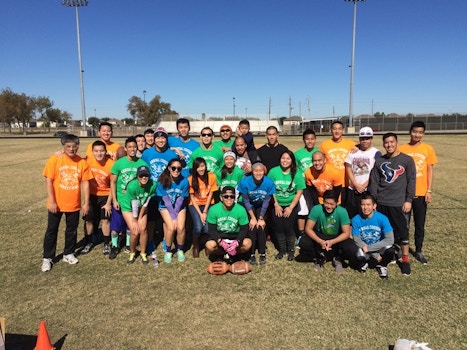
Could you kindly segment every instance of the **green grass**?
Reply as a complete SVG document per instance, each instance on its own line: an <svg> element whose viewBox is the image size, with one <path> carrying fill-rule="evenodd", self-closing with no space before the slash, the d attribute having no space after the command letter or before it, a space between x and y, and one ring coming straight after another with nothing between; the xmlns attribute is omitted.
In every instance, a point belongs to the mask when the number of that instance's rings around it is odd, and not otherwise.
<svg viewBox="0 0 467 350"><path fill-rule="evenodd" d="M43 235L46 227L45 186L41 173L48 156L59 148L59 139L0 139L0 176L2 183L0 246L0 316L6 317L7 345L11 348L30 348L24 345L8 343L16 334L36 336L40 320L45 320L52 343L62 341L62 349L307 349L388 349L399 337L426 342L434 349L467 349L466 265L465 261L467 241L465 233L467 155L464 149L467 137L462 135L428 135L425 140L435 146L440 163L435 166L434 201L429 207L425 250L430 264L423 266L412 259L412 275L405 278L394 264L389 266L389 281L381 281L374 270L362 275L348 268L343 276L336 275L328 263L321 274L314 273L310 264L274 260L274 247L268 246L268 263L244 276L210 276L204 271L209 262L203 254L195 261L188 251L186 263L163 264L157 269L142 265L139 260L132 266L125 266L126 254L122 253L113 262L101 254L101 245L87 255L81 256L79 265L71 266L59 261L49 273L40 272ZM300 138L281 138L284 143L294 150L301 145ZM63 250L63 227L62 223L57 252ZM374 144L382 150L380 137L376 137ZM85 150L88 140L82 140L81 153Z"/></svg>

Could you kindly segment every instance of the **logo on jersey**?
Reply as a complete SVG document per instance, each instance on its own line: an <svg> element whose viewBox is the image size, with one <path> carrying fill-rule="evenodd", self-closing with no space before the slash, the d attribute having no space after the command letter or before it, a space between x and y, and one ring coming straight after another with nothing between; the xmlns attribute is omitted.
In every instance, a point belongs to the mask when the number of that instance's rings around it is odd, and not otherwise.
<svg viewBox="0 0 467 350"><path fill-rule="evenodd" d="M403 168L400 164L398 169L393 169L389 166L390 162L383 162L380 167L387 183L394 183L400 175L404 174L405 172L405 168Z"/></svg>

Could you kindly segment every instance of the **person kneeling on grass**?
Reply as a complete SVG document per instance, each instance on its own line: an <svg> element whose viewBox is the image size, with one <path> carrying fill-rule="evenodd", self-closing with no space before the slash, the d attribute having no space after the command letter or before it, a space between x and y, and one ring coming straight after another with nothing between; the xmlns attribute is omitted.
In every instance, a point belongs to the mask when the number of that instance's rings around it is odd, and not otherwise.
<svg viewBox="0 0 467 350"><path fill-rule="evenodd" d="M206 253L210 258L210 260L219 260L223 255L227 255L226 257L229 261L238 254L247 253L251 248L251 239L247 238L248 227L249 221L247 213L244 207L239 204L235 203L236 194L234 187L226 186L221 191L221 202L214 205L209 209L207 220L209 233L209 239L206 243Z"/></svg>
<svg viewBox="0 0 467 350"><path fill-rule="evenodd" d="M388 279L387 269L387 265L391 262L394 257L395 250L393 246L394 242L394 234L388 218L383 214L376 211L376 201L373 195L368 192L364 192L360 198L361 213L356 215L352 220L352 233L354 241L361 250L359 255L365 257L365 262L360 269L361 272L365 272L368 266L368 262L371 258L376 260L376 268L381 279Z"/></svg>
<svg viewBox="0 0 467 350"><path fill-rule="evenodd" d="M147 228L147 207L151 197L155 195L156 183L150 177L150 169L144 165L137 168L137 177L129 182L125 193L120 202L121 211L126 223L130 230L130 254L126 264L131 265L136 261L136 248L139 238L141 261L146 266L149 262L146 252L146 248L148 239Z"/></svg>
<svg viewBox="0 0 467 350"><path fill-rule="evenodd" d="M352 263L357 263L357 258L359 249L355 243L350 237L350 220L346 210L337 204L339 194L331 190L326 190L323 195L323 204L314 206L311 211L308 218L305 229L305 233L300 241L301 254L308 256L315 262L314 267L315 271L320 272L325 262L332 259L333 266L338 274L344 273L342 262L345 258ZM360 257L358 260L362 261L364 257ZM360 267L363 262L359 262Z"/></svg>

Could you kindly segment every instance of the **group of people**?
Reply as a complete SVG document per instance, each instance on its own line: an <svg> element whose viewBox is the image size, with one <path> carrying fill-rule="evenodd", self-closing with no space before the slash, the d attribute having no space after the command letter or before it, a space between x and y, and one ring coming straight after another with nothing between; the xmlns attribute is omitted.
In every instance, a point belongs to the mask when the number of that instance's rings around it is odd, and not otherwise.
<svg viewBox="0 0 467 350"><path fill-rule="evenodd" d="M418 120L411 125L409 143L399 146L396 133L383 134L384 155L372 146L373 130L367 126L360 129L358 144L344 137L344 125L336 120L331 127L331 137L316 148L316 134L311 128L303 132L303 147L293 152L280 142L277 127L271 126L266 129L266 143L257 148L247 120L240 121L235 133L228 124L219 128L220 140L214 142L214 132L208 125L201 130L199 143L190 137L190 121L181 117L176 122L178 136L169 136L165 128L149 129L142 134L127 138L123 147L112 141L112 125L103 121L99 127L99 139L88 146L85 159L78 155L79 138L69 134L60 139L64 148L50 157L44 169L47 192L48 224L45 235L42 271L50 271L55 257L59 222L64 213L66 218L64 261L73 264L79 263L75 253L80 212L85 222L85 244L79 254L86 254L93 249L100 226L103 238L103 253L114 260L122 247L129 253L127 264L132 265L139 256L143 264L158 263L155 234L157 225L162 223L164 262L185 261L186 241L191 242L192 257L199 258L202 248L211 260L248 260L252 264L266 264L266 242L269 237L278 251L274 258L313 262L315 272L320 272L326 261L331 261L337 273L343 273L346 264L362 272L374 266L381 278L388 279L387 265L393 261L398 263L404 275L411 275L409 259L409 219L412 211L415 225L415 244L414 257L423 264L428 263L422 252L427 205L432 201L433 166L437 161L433 148L422 141L426 125ZM301 254L295 256L297 246Z"/></svg>

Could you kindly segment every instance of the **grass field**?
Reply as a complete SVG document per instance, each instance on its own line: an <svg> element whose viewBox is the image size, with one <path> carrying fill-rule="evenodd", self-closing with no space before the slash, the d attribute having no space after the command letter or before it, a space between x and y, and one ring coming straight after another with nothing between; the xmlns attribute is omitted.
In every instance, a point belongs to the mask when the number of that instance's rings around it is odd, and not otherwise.
<svg viewBox="0 0 467 350"><path fill-rule="evenodd" d="M390 280L382 281L373 269L362 275L349 269L339 277L328 263L321 274L313 272L311 264L273 260L275 249L269 245L267 264L244 276L210 276L204 271L209 262L203 253L200 259L194 260L188 251L186 263L163 264L157 269L137 263L126 267L127 254L121 253L113 262L103 255L100 245L73 267L59 261L49 273L40 272L43 236L46 227L45 186L41 173L47 158L60 147L58 139L0 139L2 198L0 202L0 287L0 316L6 317L7 349L29 349L34 348L39 322L45 319L52 342L60 349L355 349L388 349L399 337L426 342L435 350L467 349L466 260L467 155L465 135L427 135L425 141L434 145L440 162L435 166L434 201L430 206L426 228L425 253L430 263L425 267L412 259L412 276L404 277L395 264L389 267ZM296 149L301 145L300 138L288 139L282 141L292 149ZM63 224L59 235L58 254L63 250ZM92 140L83 140L80 154ZM379 135L375 140L375 146L382 149ZM407 141L407 137L401 137L401 142Z"/></svg>

